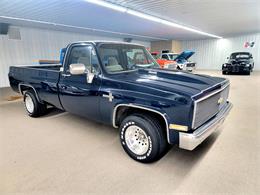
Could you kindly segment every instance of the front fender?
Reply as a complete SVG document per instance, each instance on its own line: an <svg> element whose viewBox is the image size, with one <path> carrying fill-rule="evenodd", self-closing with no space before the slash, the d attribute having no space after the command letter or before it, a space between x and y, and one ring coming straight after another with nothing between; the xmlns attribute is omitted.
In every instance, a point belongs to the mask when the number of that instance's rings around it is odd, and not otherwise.
<svg viewBox="0 0 260 195"><path fill-rule="evenodd" d="M161 116L164 120L166 129L165 129L167 137L168 142L170 143L169 128L169 122L170 120L168 115L164 112L163 111L152 107L140 105L131 103L125 104L122 103L115 106L113 112L113 125L115 128L119 128L118 127L116 124L116 120L118 108L123 107L135 108L155 113Z"/></svg>

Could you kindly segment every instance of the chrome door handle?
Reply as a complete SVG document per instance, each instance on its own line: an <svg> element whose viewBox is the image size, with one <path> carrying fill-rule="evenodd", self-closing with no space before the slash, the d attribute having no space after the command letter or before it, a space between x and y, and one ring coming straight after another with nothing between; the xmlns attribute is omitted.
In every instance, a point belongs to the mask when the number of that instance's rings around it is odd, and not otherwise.
<svg viewBox="0 0 260 195"><path fill-rule="evenodd" d="M64 74L63 72L62 76L64 77L68 77L72 75L68 74Z"/></svg>

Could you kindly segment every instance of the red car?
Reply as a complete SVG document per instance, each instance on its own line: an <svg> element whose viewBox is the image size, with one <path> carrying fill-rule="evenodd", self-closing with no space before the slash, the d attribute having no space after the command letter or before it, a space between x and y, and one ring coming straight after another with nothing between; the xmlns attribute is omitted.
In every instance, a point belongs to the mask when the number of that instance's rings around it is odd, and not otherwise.
<svg viewBox="0 0 260 195"><path fill-rule="evenodd" d="M161 68L165 68L176 69L177 63L175 61L171 60L164 59L160 58L161 56L161 52L151 52L151 55L155 58L157 62L161 67Z"/></svg>

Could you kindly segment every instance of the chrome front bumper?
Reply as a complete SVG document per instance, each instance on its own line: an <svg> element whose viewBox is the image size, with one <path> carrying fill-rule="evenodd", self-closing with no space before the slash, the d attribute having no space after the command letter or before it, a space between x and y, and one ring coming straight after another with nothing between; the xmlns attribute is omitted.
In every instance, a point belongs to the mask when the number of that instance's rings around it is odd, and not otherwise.
<svg viewBox="0 0 260 195"><path fill-rule="evenodd" d="M192 133L188 133L180 132L179 135L179 147L188 150L193 150L216 130L218 129L218 128L224 121L232 107L232 104L228 102L226 106L211 120L206 123L200 127Z"/></svg>

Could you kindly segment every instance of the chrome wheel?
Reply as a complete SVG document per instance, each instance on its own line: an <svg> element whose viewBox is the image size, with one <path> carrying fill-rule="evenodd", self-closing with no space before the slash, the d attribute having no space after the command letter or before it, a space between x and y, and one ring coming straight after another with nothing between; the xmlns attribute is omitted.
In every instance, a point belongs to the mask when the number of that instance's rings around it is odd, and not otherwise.
<svg viewBox="0 0 260 195"><path fill-rule="evenodd" d="M28 95L26 95L25 98L25 104L26 108L29 113L33 113L34 109L34 104L32 98Z"/></svg>
<svg viewBox="0 0 260 195"><path fill-rule="evenodd" d="M149 142L148 137L144 130L141 128L135 125L130 125L125 131L125 139L127 147L134 153L137 155L142 155L146 153L148 151L149 147Z"/></svg>

